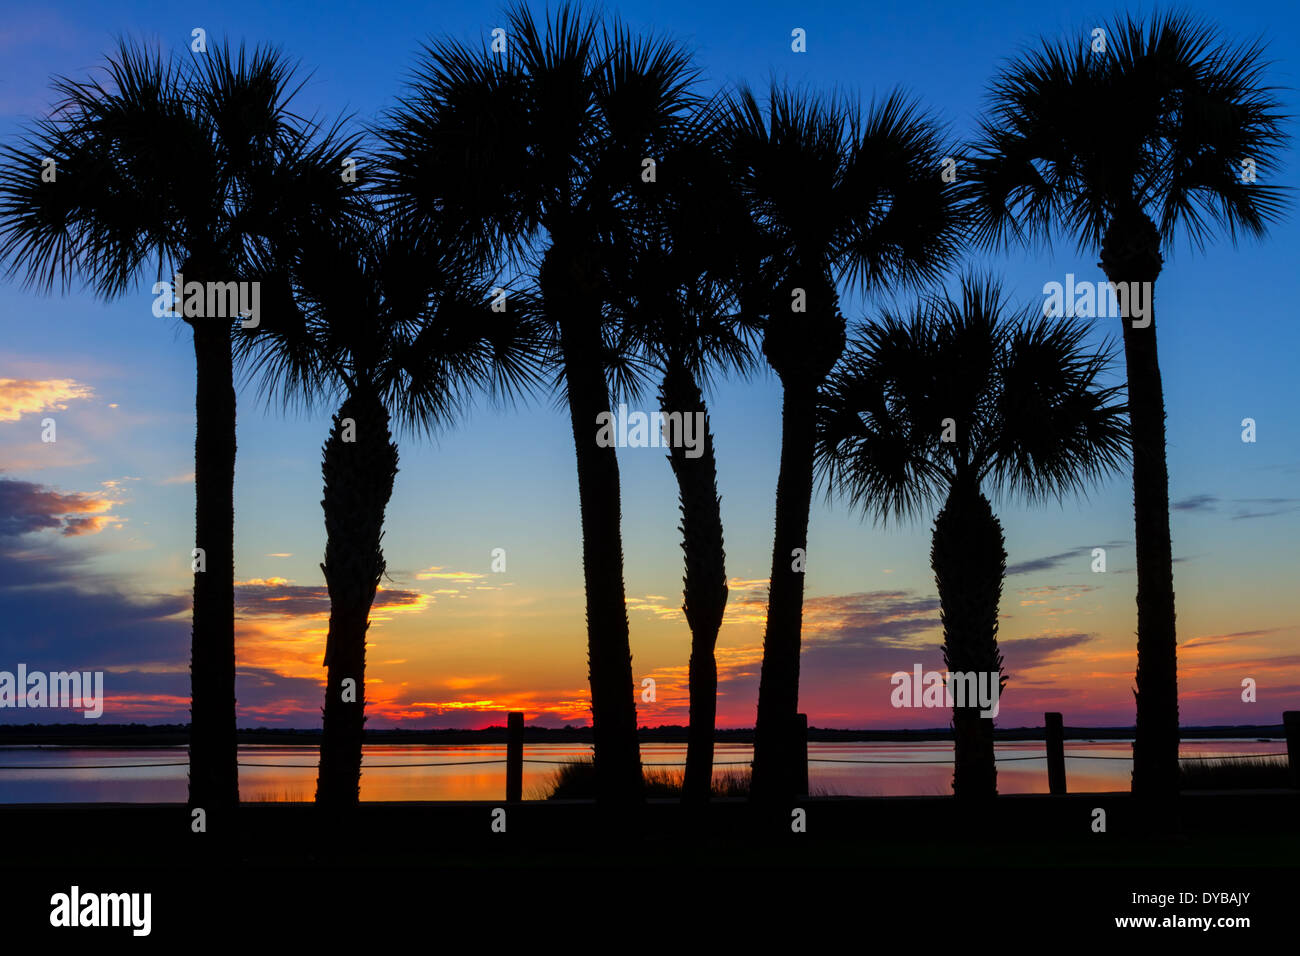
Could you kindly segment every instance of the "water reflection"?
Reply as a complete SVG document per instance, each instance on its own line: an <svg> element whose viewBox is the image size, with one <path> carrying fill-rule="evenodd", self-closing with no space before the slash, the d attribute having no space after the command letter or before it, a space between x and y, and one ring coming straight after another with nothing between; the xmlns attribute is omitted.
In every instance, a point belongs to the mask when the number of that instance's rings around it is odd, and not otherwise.
<svg viewBox="0 0 1300 956"><path fill-rule="evenodd" d="M0 803L117 802L185 802L187 786L185 748L113 749L38 747L4 747L0 749ZM365 746L360 799L367 801L467 800L502 799L505 786L505 744L476 745ZM949 742L810 743L810 785L814 791L835 795L921 795L950 793L952 746ZM309 801L314 797L317 751L309 747L252 745L239 747L241 798L246 801ZM1132 769L1130 741L1066 742L1067 781L1070 792L1127 790ZM1042 742L999 742L998 788L1001 793L1047 792L1048 787ZM524 798L535 799L546 793L559 764L591 755L589 744L538 744L525 747ZM1279 741L1219 740L1182 742L1182 757L1284 752L1286 746ZM715 749L715 772L746 770L753 753L750 745L721 743ZM643 744L642 755L645 764L683 764L686 744Z"/></svg>

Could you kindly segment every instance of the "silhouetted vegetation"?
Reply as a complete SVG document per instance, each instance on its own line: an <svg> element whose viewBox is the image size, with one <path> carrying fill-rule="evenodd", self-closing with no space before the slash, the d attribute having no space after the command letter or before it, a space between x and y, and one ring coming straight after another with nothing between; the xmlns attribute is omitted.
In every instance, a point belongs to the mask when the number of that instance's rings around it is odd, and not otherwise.
<svg viewBox="0 0 1300 956"><path fill-rule="evenodd" d="M394 428L429 430L455 421L475 394L525 391L542 377L569 413L577 466L592 728L528 732L528 739L592 739L597 757L558 770L549 795L634 803L645 797L751 796L781 803L800 792L799 677L809 518L815 464L867 514L904 517L937 506L930 558L942 607L945 662L952 671L1002 673L996 633L1007 550L986 490L1034 500L1082 490L1132 453L1136 558L1137 658L1133 791L1144 796L1218 787L1285 786L1285 765L1271 760L1178 763L1177 663L1164 404L1151 296L1141 324L1121 322L1128 392L1096 385L1110 354L1089 345L1086 325L1004 314L996 282L963 281L960 302L934 292L969 248L1046 242L1054 229L1072 235L1115 285L1155 284L1174 237L1262 236L1286 209L1284 187L1245 179L1239 163L1270 169L1287 137L1258 43L1233 47L1215 29L1184 13L1114 20L1109 53L1097 57L1084 36L1026 52L999 73L974 143L964 151L927 109L898 91L862 107L842 95L775 85L761 98L744 85L705 95L689 45L633 31L615 16L569 2L538 17L519 1L507 9L508 48L438 38L423 48L397 105L363 135L296 117L294 66L277 50L222 47L186 61L125 43L108 59L106 80L56 80L61 103L4 152L0 182L0 255L6 274L43 290L83 284L104 300L135 294L148 279L180 273L195 283L267 286L251 329L230 314L179 316L192 333L196 379L194 567L190 726L114 734L189 747L191 803L218 812L238 804L234 621L236 368L244 360L265 394L335 411L322 454L330 624L324 648L326 695L317 801L356 803L365 729L366 629L385 565L384 520L399 465ZM706 422L699 457L672 448L685 560L684 612L690 632L690 729L639 730L625 593L619 458L595 428L623 396L639 396L653 374L664 410ZM717 469L706 396L713 375L755 370L758 345L783 388L775 521L755 730L716 731L716 643L728 596ZM953 714L957 793L995 794L994 739L1019 739L966 707ZM850 341L840 299L844 290L921 295L910 321L884 309ZM687 773L641 766L639 741L688 733ZM753 738L753 774L712 771L714 740ZM857 733L820 731L809 739L934 739L948 731ZM361 180L339 174L355 154L367 156ZM955 156L963 161L959 182L938 173Z"/></svg>
<svg viewBox="0 0 1300 956"><path fill-rule="evenodd" d="M886 312L878 322L864 327L822 391L818 417L817 462L830 488L880 521L908 518L938 507L932 534L931 564L941 603L945 664L951 673L997 675L999 696L1006 679L996 637L1007 556L1001 524L985 493L1035 502L1082 491L1127 461L1128 439L1120 388L1101 383L1112 355L1085 345L1091 326L1080 319L1048 318L1031 308L1011 309L996 281L969 276L962 279L959 296L929 296L908 316ZM973 700L954 700L954 794L968 799L996 795L993 722Z"/></svg>
<svg viewBox="0 0 1300 956"><path fill-rule="evenodd" d="M567 762L557 771L540 796L545 799L590 799L596 795L595 769L591 761L586 759ZM667 768L652 767L643 771L647 798L669 798L682 796L684 784L684 771ZM751 772L743 769L727 769L713 774L710 790L711 797L742 798L750 796ZM824 790L819 790L814 796L826 795Z"/></svg>
<svg viewBox="0 0 1300 956"><path fill-rule="evenodd" d="M1209 24L1188 13L1165 12L1147 18L1119 16L1105 30L1110 47L1097 56L1087 35L1048 43L1013 60L993 81L990 108L974 148L968 186L976 240L988 246L1047 242L1054 228L1075 239L1080 252L1096 253L1109 281L1147 289L1144 312L1127 307L1121 322L1126 363L1133 470L1137 608L1136 733L1133 792L1167 801L1177 791L1179 734L1176 628L1163 388L1157 353L1153 289L1179 232L1199 248L1217 233L1262 237L1286 210L1285 187L1242 175L1242 162L1276 169L1286 121L1274 89L1263 81L1264 49L1260 42L1235 45ZM1106 116L1104 130L1076 120L1085 116Z"/></svg>
<svg viewBox="0 0 1300 956"><path fill-rule="evenodd" d="M1264 758L1203 760L1180 760L1179 786L1181 790L1198 790L1286 788L1291 786L1288 764L1285 757Z"/></svg>

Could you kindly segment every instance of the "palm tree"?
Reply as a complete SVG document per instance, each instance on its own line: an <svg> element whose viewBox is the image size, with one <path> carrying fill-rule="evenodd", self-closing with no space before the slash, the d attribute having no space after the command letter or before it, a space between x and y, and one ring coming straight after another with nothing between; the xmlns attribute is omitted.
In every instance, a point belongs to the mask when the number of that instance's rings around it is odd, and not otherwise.
<svg viewBox="0 0 1300 956"><path fill-rule="evenodd" d="M745 273L744 309L766 319L763 354L783 385L782 433L771 578L755 736L752 796L779 805L797 794L801 772L795 729L807 532L813 481L814 423L818 388L843 352L846 327L838 305L837 279L871 290L894 284L911 285L937 278L956 253L962 225L941 176L943 149L939 127L903 97L895 93L862 115L856 106L774 87L765 112L749 89L735 97L724 134L726 156L751 209L763 256L758 267Z"/></svg>
<svg viewBox="0 0 1300 956"><path fill-rule="evenodd" d="M750 344L754 330L748 318L737 311L738 275L752 240L749 216L723 159L717 135L719 112L714 103L701 109L658 164L656 180L640 188L629 224L629 240L619 245L626 258L613 281L614 308L630 338L638 340L660 377L658 399L663 412L701 423L696 451L676 442L669 447L669 462L678 485L685 570L683 611L690 631L688 744L683 786L683 803L707 803L711 793L718 682L715 649L728 598L722 519L713 436L703 390L716 374L732 371L748 375L755 363Z"/></svg>
<svg viewBox="0 0 1300 956"><path fill-rule="evenodd" d="M994 82L991 109L975 150L969 186L980 240L989 244L1046 239L1058 225L1077 236L1079 250L1100 250L1100 265L1110 282L1128 289L1152 289L1175 234L1183 231L1201 248L1216 225L1235 240L1238 232L1260 237L1283 210L1283 188L1265 183L1283 143L1282 116L1272 89L1263 83L1263 47L1229 45L1215 29L1184 13L1154 15L1147 25L1129 16L1110 25L1106 52L1091 52L1089 43L1050 43L1009 66ZM1131 417L1137 586L1138 649L1133 791L1162 800L1177 795L1179 739L1175 616L1165 440L1165 412L1157 353L1153 298L1145 295L1145 316L1129 296L1122 323Z"/></svg>
<svg viewBox="0 0 1300 956"><path fill-rule="evenodd" d="M959 298L928 296L907 319L887 313L879 324L866 327L827 384L819 411L817 461L826 484L879 521L916 516L942 501L933 529L931 560L941 604L945 663L950 673L997 675L999 694L1006 681L997 644L998 610L1006 561L1003 533L984 489L1037 502L1082 490L1127 460L1127 428L1118 387L1099 384L1113 355L1090 351L1084 343L1090 327L1079 319L1053 320L1027 310L1011 315L996 282L964 277ZM954 794L963 799L987 798L996 794L992 717L981 717L979 704L954 700Z"/></svg>
<svg viewBox="0 0 1300 956"><path fill-rule="evenodd" d="M618 464L615 449L597 444L598 416L611 410L608 353L621 339L607 322L607 263L627 225L629 197L673 130L684 122L695 100L689 90L694 74L688 54L673 41L632 36L619 23L603 26L597 18L566 4L540 24L522 4L509 8L505 53L444 39L425 49L414 87L390 116L381 137L388 143L386 192L396 197L399 213L414 221L443 223L459 249L493 258L531 254L541 308L556 337L561 388L568 406L576 452L581 519L597 798L606 802L639 801L643 794L623 573Z"/></svg>
<svg viewBox="0 0 1300 956"><path fill-rule="evenodd" d="M336 171L353 145L334 128L323 131L292 113L294 67L276 50L232 51L223 45L181 63L124 43L107 62L105 79L56 79L59 104L17 145L6 148L0 191L0 253L10 272L45 290L84 282L105 300L136 293L137 282L151 270L158 279L180 272L186 282L262 281L271 250L291 247L308 207L320 219L347 205L347 189ZM232 380L231 332L238 315L183 317L193 332L196 368L195 547L204 552L194 574L189 804L206 809L210 828L215 813L238 802L235 691L233 509L236 404Z"/></svg>
<svg viewBox="0 0 1300 956"><path fill-rule="evenodd" d="M398 449L391 432L394 421L410 430L430 433L460 417L474 392L482 389L507 398L534 381L540 335L524 300L519 299L504 313L492 312L484 283L466 263L373 211L322 227L303 241L288 269L297 306L283 308L276 319L241 336L240 353L267 393L308 404L343 395L322 451L323 508L327 540L322 569L330 597L330 619L323 665L328 667L316 801L336 809L355 805L359 800L365 702L365 648L371 608L386 567L382 546L384 517L398 469Z"/></svg>

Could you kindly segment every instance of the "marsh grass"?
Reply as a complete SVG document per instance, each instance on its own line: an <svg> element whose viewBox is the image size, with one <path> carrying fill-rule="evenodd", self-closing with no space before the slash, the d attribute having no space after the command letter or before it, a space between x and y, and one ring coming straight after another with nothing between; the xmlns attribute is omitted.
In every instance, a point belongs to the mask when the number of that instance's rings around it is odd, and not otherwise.
<svg viewBox="0 0 1300 956"><path fill-rule="evenodd" d="M586 799L595 797L595 782L594 765L589 758L569 762L561 766L537 797L541 799ZM682 791L684 770L648 766L643 772L646 798L680 797ZM751 773L746 769L727 769L713 774L711 793L716 797L749 797ZM814 796L829 795L825 788L814 788Z"/></svg>
<svg viewBox="0 0 1300 956"><path fill-rule="evenodd" d="M1250 789L1286 788L1290 786L1289 766L1285 757L1203 760L1185 760L1180 763L1180 787L1184 790Z"/></svg>
<svg viewBox="0 0 1300 956"><path fill-rule="evenodd" d="M289 802L298 803L311 802L304 791L283 789L279 791L269 790L254 791L250 796L240 802L247 802L263 803L274 802Z"/></svg>

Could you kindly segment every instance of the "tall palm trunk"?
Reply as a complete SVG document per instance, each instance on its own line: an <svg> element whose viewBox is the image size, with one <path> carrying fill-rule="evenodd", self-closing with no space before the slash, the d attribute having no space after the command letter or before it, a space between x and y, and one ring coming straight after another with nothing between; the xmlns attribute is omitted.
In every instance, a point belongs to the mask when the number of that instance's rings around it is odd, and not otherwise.
<svg viewBox="0 0 1300 956"><path fill-rule="evenodd" d="M608 805L642 800L643 788L623 574L619 470L615 447L601 447L596 443L598 415L611 411L601 346L601 301L580 255L565 256L552 247L545 258L539 283L547 316L558 324L577 466L585 584L594 753L597 800Z"/></svg>
<svg viewBox="0 0 1300 956"><path fill-rule="evenodd" d="M688 457L686 447L672 445L669 460L678 484L685 569L683 609L692 637L688 679L690 706L687 755L683 786L683 802L696 804L708 801L711 792L716 714L717 674L715 648L728 597L723 536L713 440L702 394L690 370L684 363L669 363L660 390L661 407L668 413L681 413L683 422L698 414L703 424L698 458Z"/></svg>
<svg viewBox="0 0 1300 956"><path fill-rule="evenodd" d="M796 795L799 775L794 726L798 705L798 696L804 575L802 568L796 570L796 549L805 555L813 478L815 387L786 387L784 391L780 464L776 496L775 532L755 734L751 794L754 799L779 803Z"/></svg>
<svg viewBox="0 0 1300 956"><path fill-rule="evenodd" d="M384 516L398 468L398 449L391 439L389 416L384 403L372 389L363 386L349 395L334 418L332 430L323 449L324 496L322 501L327 537L325 560L321 567L328 585L331 609L324 664L328 669L316 802L335 808L357 804L359 798L365 699L365 644L371 606L386 566L382 550Z"/></svg>
<svg viewBox="0 0 1300 956"><path fill-rule="evenodd" d="M239 802L236 725L234 616L233 491L236 450L236 407L229 328L223 320L201 317L188 320L193 332L196 364L195 517L196 535L194 547L202 551L202 563L194 572L192 623L191 703L189 803L213 816L218 811L235 807Z"/></svg>
<svg viewBox="0 0 1300 956"><path fill-rule="evenodd" d="M1136 735L1134 745L1133 793L1157 799L1177 796L1179 730L1176 634L1163 393L1157 351L1153 295L1146 301L1148 325L1136 329L1128 316L1122 322L1128 385L1130 432L1132 441L1137 593ZM1159 233L1149 218L1140 210L1127 210L1113 217L1101 248L1101 265L1111 282L1155 283L1162 268Z"/></svg>
<svg viewBox="0 0 1300 956"><path fill-rule="evenodd" d="M753 800L780 806L797 795L803 775L796 728L798 701L804 572L812 488L815 439L815 410L819 386L844 349L845 325L833 286L827 281L800 285L807 295L808 314L779 314L770 320L763 347L766 358L783 382L782 441L776 497L774 543L757 712L751 790Z"/></svg>
<svg viewBox="0 0 1300 956"><path fill-rule="evenodd" d="M955 483L935 521L930 561L941 603L941 617L944 633L944 661L950 673L996 675L1001 690L1002 658L997 645L998 611L1006 565L1006 554L1001 526L988 501L972 480ZM980 705L958 699L954 690L953 726L954 740L954 796L967 800L996 796L996 773L992 717L980 717Z"/></svg>

